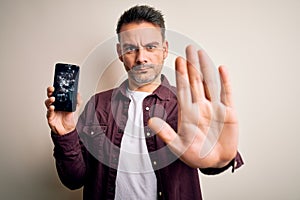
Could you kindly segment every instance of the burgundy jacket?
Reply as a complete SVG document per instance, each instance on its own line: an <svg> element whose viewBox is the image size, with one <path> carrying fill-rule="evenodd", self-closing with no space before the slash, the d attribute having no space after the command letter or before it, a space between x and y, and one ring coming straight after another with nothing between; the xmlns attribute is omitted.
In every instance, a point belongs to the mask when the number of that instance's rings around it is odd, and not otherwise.
<svg viewBox="0 0 300 200"><path fill-rule="evenodd" d="M54 143L54 154L58 174L63 184L70 189L77 189L83 186L83 200L110 200L114 199L115 193L115 184L117 173L120 146L127 119L130 100L126 97L127 80L119 88L99 93L92 97L87 104L79 119L76 130L63 136L52 133L52 139ZM147 126L148 119L153 116L160 117L170 124L175 131L177 130L177 108L176 88L170 85L166 78L162 75L162 84L150 95L144 99L143 106L144 129L145 133L146 143L152 164L157 180L157 199L172 200L201 200L202 198L198 173L198 169L191 168L171 153L163 141L150 130ZM226 166L222 168L215 168L199 169L203 173L212 175L220 173L231 167L233 171L244 163L238 151L236 158Z"/></svg>

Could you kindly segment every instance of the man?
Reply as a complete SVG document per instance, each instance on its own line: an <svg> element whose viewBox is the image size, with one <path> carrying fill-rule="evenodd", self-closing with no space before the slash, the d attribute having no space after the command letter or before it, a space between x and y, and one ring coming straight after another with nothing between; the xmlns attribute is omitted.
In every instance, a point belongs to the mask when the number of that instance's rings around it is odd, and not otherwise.
<svg viewBox="0 0 300 200"><path fill-rule="evenodd" d="M162 199L179 200L202 199L198 173L198 167L204 174L215 174L220 173L232 166L233 170L241 166L243 162L237 150L238 132L238 124L232 99L232 93L227 72L223 66L219 67L219 72L222 84L220 93L216 93L211 71L212 66L207 55L202 50L196 51L194 47L188 46L186 50L186 59L178 57L175 64L177 88L171 86L165 76L161 74L164 61L168 54L168 43L165 38L164 21L162 14L153 8L146 6L135 6L123 13L118 22L117 30L119 41L117 48L118 55L128 74L128 79L117 88L97 94L91 98L77 123L73 113L55 111L52 104L55 100L52 96L54 88L50 86L47 90L48 99L44 102L47 108L47 118L52 134L52 138L55 146L54 153L58 173L62 182L71 189L84 188L83 198L87 200L98 199Z"/></svg>

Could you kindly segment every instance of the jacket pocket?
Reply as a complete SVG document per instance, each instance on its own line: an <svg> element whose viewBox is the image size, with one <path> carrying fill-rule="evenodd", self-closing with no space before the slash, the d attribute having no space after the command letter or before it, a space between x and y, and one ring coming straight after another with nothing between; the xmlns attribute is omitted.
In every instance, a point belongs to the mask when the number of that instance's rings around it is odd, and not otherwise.
<svg viewBox="0 0 300 200"><path fill-rule="evenodd" d="M101 125L88 125L84 126L82 131L83 135L83 143L90 154L91 154L100 161L103 159L103 147L106 136L107 128L107 126Z"/></svg>
<svg viewBox="0 0 300 200"><path fill-rule="evenodd" d="M83 127L83 133L87 136L93 138L94 138L102 134L105 134L107 130L107 126L99 125L88 125Z"/></svg>

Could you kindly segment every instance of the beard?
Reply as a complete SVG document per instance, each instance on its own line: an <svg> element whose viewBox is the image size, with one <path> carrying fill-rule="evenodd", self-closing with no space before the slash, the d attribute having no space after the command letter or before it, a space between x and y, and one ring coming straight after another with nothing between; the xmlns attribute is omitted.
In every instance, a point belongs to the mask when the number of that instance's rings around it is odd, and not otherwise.
<svg viewBox="0 0 300 200"><path fill-rule="evenodd" d="M128 77L132 80L138 85L140 86L151 83L157 79L160 76L161 68L160 66L151 64L147 64L143 65L139 65L135 66L130 70L126 73L128 73Z"/></svg>

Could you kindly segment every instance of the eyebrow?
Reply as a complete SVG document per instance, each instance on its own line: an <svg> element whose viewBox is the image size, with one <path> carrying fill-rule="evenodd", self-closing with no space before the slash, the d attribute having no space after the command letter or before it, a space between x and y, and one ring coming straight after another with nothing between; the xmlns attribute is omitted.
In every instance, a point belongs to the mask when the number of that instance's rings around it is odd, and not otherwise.
<svg viewBox="0 0 300 200"><path fill-rule="evenodd" d="M160 43L156 41L152 41L154 42L145 43L147 44L141 46L154 45L159 45ZM124 43L122 46L123 48L126 47L130 47L131 46L136 47L136 45L128 43Z"/></svg>

